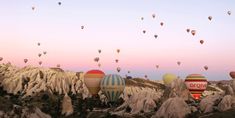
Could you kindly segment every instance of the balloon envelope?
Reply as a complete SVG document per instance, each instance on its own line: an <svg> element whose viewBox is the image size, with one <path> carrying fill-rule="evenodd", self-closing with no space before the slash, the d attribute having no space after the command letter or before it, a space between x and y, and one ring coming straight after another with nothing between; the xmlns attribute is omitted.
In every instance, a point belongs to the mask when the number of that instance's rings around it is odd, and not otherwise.
<svg viewBox="0 0 235 118"><path fill-rule="evenodd" d="M3 57L0 57L0 61L4 60L3 59Z"/></svg>
<svg viewBox="0 0 235 118"><path fill-rule="evenodd" d="M28 61L28 59L24 59L24 63L27 63Z"/></svg>
<svg viewBox="0 0 235 118"><path fill-rule="evenodd" d="M105 95L110 102L114 102L118 100L119 97L123 92L125 88L125 80L120 76L116 74L108 74L110 75L106 75L102 80L100 85L101 89L101 90Z"/></svg>
<svg viewBox="0 0 235 118"><path fill-rule="evenodd" d="M204 42L204 40L200 40L200 43L203 44Z"/></svg>
<svg viewBox="0 0 235 118"><path fill-rule="evenodd" d="M168 74L164 74L163 77L163 81L165 85L167 85L171 83L171 82L177 78L177 76L173 74L167 73Z"/></svg>
<svg viewBox="0 0 235 118"><path fill-rule="evenodd" d="M100 70L91 70L87 72L86 72L84 76L84 82L89 91L92 95L94 95L98 94L98 93L100 90L100 82L105 75L105 73Z"/></svg>
<svg viewBox="0 0 235 118"><path fill-rule="evenodd" d="M196 30L191 30L191 34L194 36L196 34Z"/></svg>
<svg viewBox="0 0 235 118"><path fill-rule="evenodd" d="M206 91L207 84L207 80L203 75L197 74L191 74L187 76L185 80L185 83L193 98L197 100L200 99L202 92L204 92L205 89Z"/></svg>
<svg viewBox="0 0 235 118"><path fill-rule="evenodd" d="M229 73L232 78L235 79L235 71L232 71Z"/></svg>

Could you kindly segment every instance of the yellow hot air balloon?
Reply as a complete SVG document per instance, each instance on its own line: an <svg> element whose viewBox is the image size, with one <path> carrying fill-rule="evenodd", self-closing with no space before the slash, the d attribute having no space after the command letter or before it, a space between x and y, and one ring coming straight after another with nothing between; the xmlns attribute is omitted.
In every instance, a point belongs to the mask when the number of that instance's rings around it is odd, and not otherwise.
<svg viewBox="0 0 235 118"><path fill-rule="evenodd" d="M86 73L84 76L84 82L89 91L92 95L97 95L100 90L100 82L103 78L105 75L105 73L100 70L91 70L87 72Z"/></svg>
<svg viewBox="0 0 235 118"><path fill-rule="evenodd" d="M165 85L167 85L171 84L171 82L177 78L177 76L173 74L169 73L167 73L163 75L163 81Z"/></svg>

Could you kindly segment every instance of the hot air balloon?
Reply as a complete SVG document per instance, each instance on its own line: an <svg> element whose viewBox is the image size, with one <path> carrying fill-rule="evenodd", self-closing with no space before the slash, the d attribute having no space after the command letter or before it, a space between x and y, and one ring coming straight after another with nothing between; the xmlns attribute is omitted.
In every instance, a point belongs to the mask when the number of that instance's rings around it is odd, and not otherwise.
<svg viewBox="0 0 235 118"><path fill-rule="evenodd" d="M38 43L36 44L39 46L42 44Z"/></svg>
<svg viewBox="0 0 235 118"><path fill-rule="evenodd" d="M200 43L203 44L204 42L204 40L200 40Z"/></svg>
<svg viewBox="0 0 235 118"><path fill-rule="evenodd" d="M190 29L186 29L186 30L189 34L190 30Z"/></svg>
<svg viewBox="0 0 235 118"><path fill-rule="evenodd" d="M119 60L117 59L115 61L117 64Z"/></svg>
<svg viewBox="0 0 235 118"><path fill-rule="evenodd" d="M101 53L101 49L100 50L99 48L98 53Z"/></svg>
<svg viewBox="0 0 235 118"><path fill-rule="evenodd" d="M57 64L56 67L59 68L60 68L60 64Z"/></svg>
<svg viewBox="0 0 235 118"><path fill-rule="evenodd" d="M84 26L81 26L81 29L84 29Z"/></svg>
<svg viewBox="0 0 235 118"><path fill-rule="evenodd" d="M207 80L203 75L197 74L191 74L187 76L185 80L185 83L193 98L197 100L200 99L201 95L204 91L205 89L206 91L207 84Z"/></svg>
<svg viewBox="0 0 235 118"><path fill-rule="evenodd" d="M58 5L61 5L61 2L58 2Z"/></svg>
<svg viewBox="0 0 235 118"><path fill-rule="evenodd" d="M177 65L180 65L182 63L179 61L178 60Z"/></svg>
<svg viewBox="0 0 235 118"><path fill-rule="evenodd" d="M95 57L94 60L96 62L100 61L99 60L99 57Z"/></svg>
<svg viewBox="0 0 235 118"><path fill-rule="evenodd" d="M228 11L227 14L230 15L231 15L231 11Z"/></svg>
<svg viewBox="0 0 235 118"><path fill-rule="evenodd" d="M42 65L42 61L37 62L40 64L38 65Z"/></svg>
<svg viewBox="0 0 235 118"><path fill-rule="evenodd" d="M228 74L232 77L231 78L235 79L235 71L232 71Z"/></svg>
<svg viewBox="0 0 235 118"><path fill-rule="evenodd" d="M165 24L162 22L159 24L162 26Z"/></svg>
<svg viewBox="0 0 235 118"><path fill-rule="evenodd" d="M105 73L103 71L99 70L91 70L87 72L86 72L84 76L84 82L89 91L92 95L97 95L100 90L100 83L103 78L105 75Z"/></svg>
<svg viewBox="0 0 235 118"><path fill-rule="evenodd" d="M144 17L141 17L141 20L144 20Z"/></svg>
<svg viewBox="0 0 235 118"><path fill-rule="evenodd" d="M40 53L38 55L40 58L42 54Z"/></svg>
<svg viewBox="0 0 235 118"><path fill-rule="evenodd" d="M157 70L159 67L159 65L156 65Z"/></svg>
<svg viewBox="0 0 235 118"><path fill-rule="evenodd" d="M102 64L98 63L98 67L101 67L101 65Z"/></svg>
<svg viewBox="0 0 235 118"><path fill-rule="evenodd" d="M194 36L196 34L196 30L191 30L191 34Z"/></svg>
<svg viewBox="0 0 235 118"><path fill-rule="evenodd" d="M210 16L207 18L211 21L212 20L212 16Z"/></svg>
<svg viewBox="0 0 235 118"><path fill-rule="evenodd" d="M157 35L155 33L154 38L157 38L159 36Z"/></svg>
<svg viewBox="0 0 235 118"><path fill-rule="evenodd" d="M116 70L118 71L116 72L118 72L122 71L121 70L120 66L119 68L118 66Z"/></svg>
<svg viewBox="0 0 235 118"><path fill-rule="evenodd" d="M154 19L156 15L154 14L152 14L152 16Z"/></svg>
<svg viewBox="0 0 235 118"><path fill-rule="evenodd" d="M163 81L165 85L167 85L171 84L171 82L175 80L177 77L176 75L168 73L167 73L163 75Z"/></svg>
<svg viewBox="0 0 235 118"><path fill-rule="evenodd" d="M148 78L148 76L146 75L143 77Z"/></svg>
<svg viewBox="0 0 235 118"><path fill-rule="evenodd" d="M42 53L45 55L48 53L45 51Z"/></svg>
<svg viewBox="0 0 235 118"><path fill-rule="evenodd" d="M120 49L117 49L117 53L120 53Z"/></svg>
<svg viewBox="0 0 235 118"><path fill-rule="evenodd" d="M116 102L119 98L119 97L123 92L125 88L125 80L120 76L116 74L108 74L110 75L106 75L101 81L101 85L100 83L101 90L105 95L107 98L109 102Z"/></svg>
<svg viewBox="0 0 235 118"><path fill-rule="evenodd" d="M130 72L131 71L128 71L128 75Z"/></svg>
<svg viewBox="0 0 235 118"><path fill-rule="evenodd" d="M207 70L208 70L208 66L204 66L204 69Z"/></svg>
<svg viewBox="0 0 235 118"><path fill-rule="evenodd" d="M28 61L28 59L24 59L24 63L27 63Z"/></svg>
<svg viewBox="0 0 235 118"><path fill-rule="evenodd" d="M146 32L146 30L143 30L144 35Z"/></svg>
<svg viewBox="0 0 235 118"><path fill-rule="evenodd" d="M35 10L35 7L33 5L32 10Z"/></svg>
<svg viewBox="0 0 235 118"><path fill-rule="evenodd" d="M3 57L0 57L0 61L4 60L3 59Z"/></svg>

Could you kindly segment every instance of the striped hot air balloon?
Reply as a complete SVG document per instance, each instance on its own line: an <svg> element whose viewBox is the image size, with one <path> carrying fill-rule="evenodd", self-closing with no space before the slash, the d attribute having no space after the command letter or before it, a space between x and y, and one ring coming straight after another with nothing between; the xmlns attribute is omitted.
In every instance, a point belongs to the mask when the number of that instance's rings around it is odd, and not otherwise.
<svg viewBox="0 0 235 118"><path fill-rule="evenodd" d="M105 75L105 73L100 70L91 70L87 72L86 72L84 76L84 82L89 91L92 95L97 95L100 90L100 82Z"/></svg>
<svg viewBox="0 0 235 118"><path fill-rule="evenodd" d="M125 88L125 80L120 76L116 74L111 74L107 75L102 79L100 87L101 87L101 90L105 95L110 102L114 102L118 100L119 97L123 92Z"/></svg>
<svg viewBox="0 0 235 118"><path fill-rule="evenodd" d="M207 84L207 80L203 75L197 74L191 74L187 76L185 80L185 83L193 98L197 100L200 99L201 95L204 91L205 89L206 91Z"/></svg>

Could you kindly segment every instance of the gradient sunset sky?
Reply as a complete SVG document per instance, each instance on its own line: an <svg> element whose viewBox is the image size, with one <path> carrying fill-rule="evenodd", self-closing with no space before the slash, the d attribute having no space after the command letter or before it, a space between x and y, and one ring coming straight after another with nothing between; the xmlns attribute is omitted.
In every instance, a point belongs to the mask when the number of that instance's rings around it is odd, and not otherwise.
<svg viewBox="0 0 235 118"><path fill-rule="evenodd" d="M52 67L60 64L62 69L76 71L86 71L90 69L98 69L97 63L92 60L96 57L100 57L101 68L106 74L117 73L115 68L119 65L122 69L120 73L123 77L130 70L130 75L136 77L143 77L147 74L149 79L161 79L164 73L173 73L184 79L188 74L195 73L199 73L204 75L210 80L215 80L230 79L229 74L230 70L235 70L235 0L229 0L151 0L65 0L1 0L0 5L0 57L5 58L1 63L11 62L13 64L22 67L26 65L31 65L38 66L38 61L43 61L43 67ZM195 37L185 31L188 28L197 30ZM41 53L47 50L47 54L39 58L37 53ZM28 63L24 65L23 58L29 59ZM209 68L206 72L203 68L206 64ZM199 44L200 39L205 41L203 45ZM119 58L119 64L115 63L115 58ZM211 21L208 20L208 15L213 17ZM229 17L227 10L233 12ZM153 38L155 34L159 35L157 39ZM115 49L121 49L118 55ZM156 14L154 20L151 14ZM159 22L164 22L162 28ZM36 46L39 41L42 46ZM98 53L98 49L102 50L101 54ZM181 62L180 66L177 65L177 61ZM146 29L145 35L141 32ZM63 3L58 6L58 2ZM34 5L35 10L31 10ZM159 65L158 70L155 65ZM85 27L82 31L81 26ZM144 20L140 19L144 16Z"/></svg>

